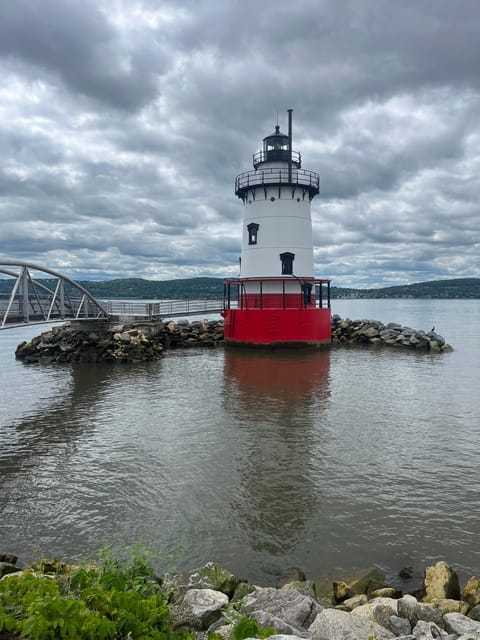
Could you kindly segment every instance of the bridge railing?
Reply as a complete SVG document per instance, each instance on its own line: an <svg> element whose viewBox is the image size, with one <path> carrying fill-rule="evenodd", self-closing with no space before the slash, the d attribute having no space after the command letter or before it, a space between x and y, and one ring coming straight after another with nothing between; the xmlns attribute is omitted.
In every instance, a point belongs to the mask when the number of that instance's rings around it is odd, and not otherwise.
<svg viewBox="0 0 480 640"><path fill-rule="evenodd" d="M148 319L155 318L167 319L171 317L187 316L192 315L219 313L223 310L223 299L211 299L195 300L186 299L182 300L142 301L116 300L107 300L101 301L102 306L107 312L111 316L143 317Z"/></svg>

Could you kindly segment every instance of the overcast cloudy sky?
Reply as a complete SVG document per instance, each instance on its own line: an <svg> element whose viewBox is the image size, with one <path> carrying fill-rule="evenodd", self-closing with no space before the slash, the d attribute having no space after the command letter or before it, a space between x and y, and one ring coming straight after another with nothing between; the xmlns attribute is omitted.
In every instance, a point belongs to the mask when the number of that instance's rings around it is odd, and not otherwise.
<svg viewBox="0 0 480 640"><path fill-rule="evenodd" d="M0 0L0 259L35 262L77 278L140 277L162 279L207 275L222 277L237 275L243 206L233 193L236 174L251 168L252 154L276 125L277 109L282 130L287 130L286 109L294 108L294 148L302 153L303 167L321 173L321 194L313 202L316 276L330 277L337 286L378 286L447 278L480 276L480 0L467 0L159 0Z"/></svg>

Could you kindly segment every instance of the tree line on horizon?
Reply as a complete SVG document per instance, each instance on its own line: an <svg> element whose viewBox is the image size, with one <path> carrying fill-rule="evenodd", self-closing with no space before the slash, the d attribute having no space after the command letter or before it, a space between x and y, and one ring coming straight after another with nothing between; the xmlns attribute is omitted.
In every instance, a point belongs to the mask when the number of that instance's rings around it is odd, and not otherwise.
<svg viewBox="0 0 480 640"><path fill-rule="evenodd" d="M164 281L148 280L140 278L128 278L98 281L76 281L95 297L101 299L115 298L138 299L192 299L219 298L223 297L223 279L211 277L196 277L198 278L177 279ZM406 285L401 285L379 288L364 289L346 288L331 286L331 299L354 298L446 298L473 299L480 298L480 278L461 278L458 279L431 281ZM15 282L13 278L0 279L0 294L9 294ZM37 281L47 286L51 289L55 287L56 279L43 279Z"/></svg>

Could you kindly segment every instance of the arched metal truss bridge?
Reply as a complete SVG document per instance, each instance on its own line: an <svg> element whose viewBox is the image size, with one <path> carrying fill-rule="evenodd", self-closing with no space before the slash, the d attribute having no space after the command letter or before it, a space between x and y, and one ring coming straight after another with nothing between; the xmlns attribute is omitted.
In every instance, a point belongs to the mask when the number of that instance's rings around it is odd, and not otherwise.
<svg viewBox="0 0 480 640"><path fill-rule="evenodd" d="M53 270L33 264L22 262L4 260L0 262L0 329L19 325L75 319L98 318L108 318L109 314L103 304L95 299L87 290L69 278Z"/></svg>

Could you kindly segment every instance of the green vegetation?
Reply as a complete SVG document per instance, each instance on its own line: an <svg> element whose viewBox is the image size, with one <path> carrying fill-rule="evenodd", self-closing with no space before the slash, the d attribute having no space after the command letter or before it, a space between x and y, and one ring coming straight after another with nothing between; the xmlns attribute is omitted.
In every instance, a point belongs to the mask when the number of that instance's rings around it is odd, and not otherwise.
<svg viewBox="0 0 480 640"><path fill-rule="evenodd" d="M170 593L161 587L154 578L148 555L138 548L134 551L129 561L123 562L113 556L109 547L104 547L97 564L74 569L62 563L41 562L19 575L14 575L0 582L0 637L23 638L33 640L67 639L110 640L131 637L140 640L187 640L193 637L186 630L173 630L168 622L169 613L167 604ZM35 569L40 569L42 573L36 574Z"/></svg>
<svg viewBox="0 0 480 640"><path fill-rule="evenodd" d="M196 299L223 298L223 280L219 278L199 277L200 278L179 279L164 281L155 281L138 278L119 279L104 281L77 281L95 297L101 299ZM480 278L455 279L432 281L407 285L370 289L360 289L331 287L331 298L450 298L467 299L480 298ZM0 294L10 293L14 279L0 279ZM53 290L57 281L52 280L38 280Z"/></svg>

